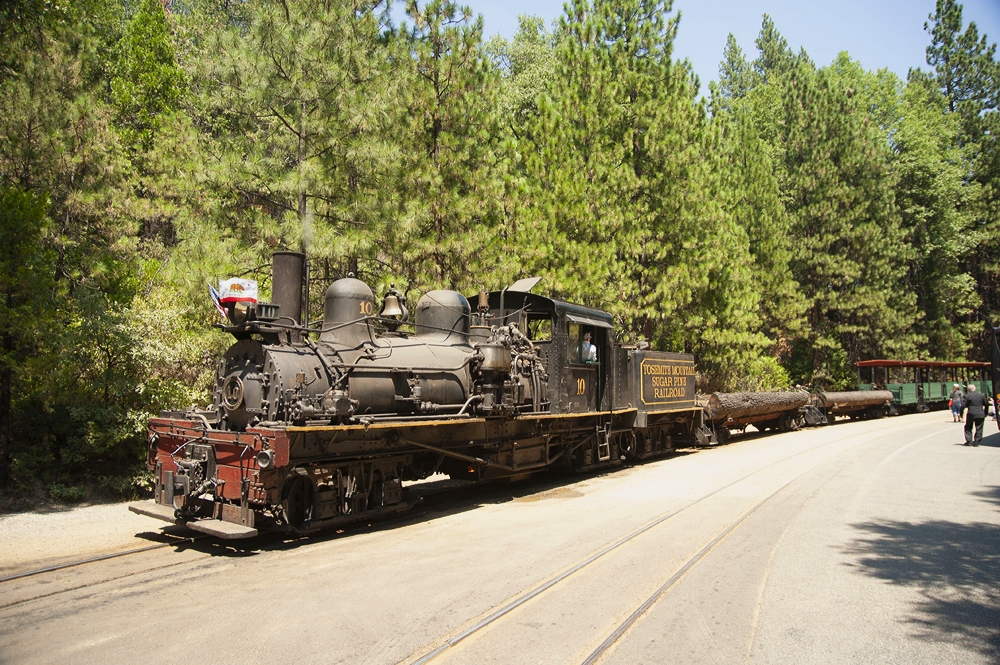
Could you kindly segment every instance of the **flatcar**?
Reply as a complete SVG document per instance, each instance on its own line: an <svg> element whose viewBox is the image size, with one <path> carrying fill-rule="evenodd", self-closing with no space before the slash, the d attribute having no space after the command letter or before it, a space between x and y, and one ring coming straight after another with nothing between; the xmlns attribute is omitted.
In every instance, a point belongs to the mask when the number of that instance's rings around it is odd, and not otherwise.
<svg viewBox="0 0 1000 665"><path fill-rule="evenodd" d="M993 394L990 378L990 364L982 362L955 362L877 359L857 362L859 391L886 390L893 394L892 405L894 411L902 413L911 412L925 412L931 410L947 408L954 384L959 383L964 392L969 384L975 384L977 390L989 396Z"/></svg>
<svg viewBox="0 0 1000 665"><path fill-rule="evenodd" d="M404 483L440 473L464 479L515 478L542 469L588 470L664 454L680 443L713 443L702 424L702 408L696 404L694 356L618 344L613 317L606 312L530 293L537 280L523 280L505 289L467 297L455 291L435 290L421 296L410 323L402 294L391 288L378 307L371 288L351 274L336 281L326 290L322 326L310 327L304 322L307 264L304 254L281 251L273 256L272 302L228 307L229 324L221 328L236 339L219 363L211 406L164 412L149 422L148 464L155 478L154 501L130 504L130 510L225 538L251 537L261 529L301 534L408 508L411 504Z"/></svg>
<svg viewBox="0 0 1000 665"><path fill-rule="evenodd" d="M747 425L753 425L759 432L796 430L801 427L832 424L838 416L848 416L854 418L880 418L891 414L892 392L877 390L809 393L803 390L786 392L771 392L715 393L699 398L704 407L703 418L706 430L720 443L727 441L733 430L746 431Z"/></svg>

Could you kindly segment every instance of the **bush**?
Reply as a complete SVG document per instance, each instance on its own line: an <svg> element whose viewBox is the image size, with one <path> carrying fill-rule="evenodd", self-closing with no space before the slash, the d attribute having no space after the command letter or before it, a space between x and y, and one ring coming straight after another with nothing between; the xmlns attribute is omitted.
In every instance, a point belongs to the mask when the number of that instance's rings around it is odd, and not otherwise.
<svg viewBox="0 0 1000 665"><path fill-rule="evenodd" d="M57 502L64 503L78 503L86 496L87 492L83 487L75 486L68 486L60 484L52 484L47 487L47 491L51 499Z"/></svg>

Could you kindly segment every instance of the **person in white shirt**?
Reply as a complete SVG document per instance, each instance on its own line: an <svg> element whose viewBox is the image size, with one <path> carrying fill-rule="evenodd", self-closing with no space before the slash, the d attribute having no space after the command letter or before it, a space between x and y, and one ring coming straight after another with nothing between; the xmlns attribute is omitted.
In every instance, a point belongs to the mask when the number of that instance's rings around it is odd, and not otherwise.
<svg viewBox="0 0 1000 665"><path fill-rule="evenodd" d="M584 334L582 347L583 355L583 361L588 363L597 361L597 347L591 343L592 336L589 332Z"/></svg>

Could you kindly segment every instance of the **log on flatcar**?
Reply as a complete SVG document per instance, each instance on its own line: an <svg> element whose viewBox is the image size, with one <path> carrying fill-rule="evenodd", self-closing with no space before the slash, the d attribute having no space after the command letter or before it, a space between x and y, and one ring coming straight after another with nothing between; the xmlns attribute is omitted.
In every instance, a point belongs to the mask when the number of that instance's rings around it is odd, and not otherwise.
<svg viewBox="0 0 1000 665"><path fill-rule="evenodd" d="M810 400L810 395L805 392L754 392L724 393L716 392L705 398L705 418L707 425L715 434L720 443L726 442L734 428L745 431L747 425L753 424L759 431L773 430L788 431L797 429L805 423L801 410Z"/></svg>
<svg viewBox="0 0 1000 665"><path fill-rule="evenodd" d="M824 414L831 424L838 415L849 415L853 417L880 418L889 415L889 409L894 395L890 391L880 390L864 391L822 392L813 395L811 405Z"/></svg>

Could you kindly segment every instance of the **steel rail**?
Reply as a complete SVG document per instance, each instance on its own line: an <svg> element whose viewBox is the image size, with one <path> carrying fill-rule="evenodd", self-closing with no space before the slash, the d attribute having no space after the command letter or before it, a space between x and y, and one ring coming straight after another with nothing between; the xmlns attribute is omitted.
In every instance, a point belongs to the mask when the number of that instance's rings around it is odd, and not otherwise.
<svg viewBox="0 0 1000 665"><path fill-rule="evenodd" d="M2 578L0 578L0 583L11 581L69 568L111 559L129 555L195 541L208 536L198 536L196 537L188 537L175 541L145 547L69 563L51 567L27 572Z"/></svg>
<svg viewBox="0 0 1000 665"><path fill-rule="evenodd" d="M202 560L211 557L211 554L207 554L200 557L185 561L179 561L137 571L130 572L125 574L99 580L64 589L53 591L39 595L10 602L0 605L0 610L4 610L22 605L31 602L48 598L78 590L93 587L98 585L147 573L174 567Z"/></svg>
<svg viewBox="0 0 1000 665"><path fill-rule="evenodd" d="M801 477L800 475L787 483L749 510L690 559L619 626L612 633L608 638L583 661L583 665L592 665L619 640L624 633L662 597L673 584L677 582L682 576L751 515Z"/></svg>

